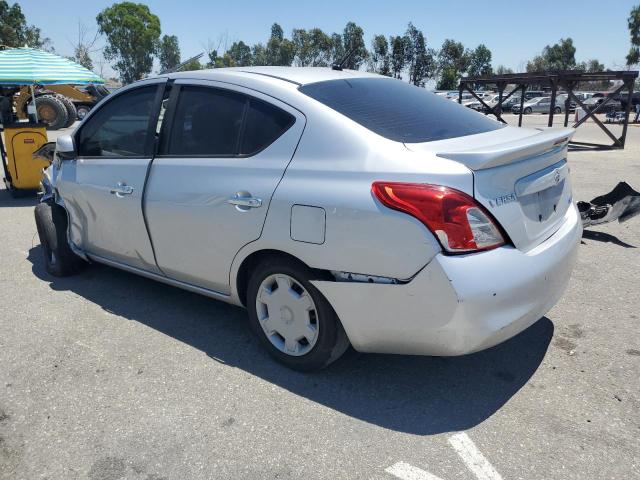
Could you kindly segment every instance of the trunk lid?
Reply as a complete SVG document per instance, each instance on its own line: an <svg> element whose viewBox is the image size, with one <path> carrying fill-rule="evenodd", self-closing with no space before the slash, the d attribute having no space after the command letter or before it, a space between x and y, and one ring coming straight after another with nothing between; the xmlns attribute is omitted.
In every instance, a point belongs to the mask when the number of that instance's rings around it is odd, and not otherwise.
<svg viewBox="0 0 640 480"><path fill-rule="evenodd" d="M512 127L505 128L481 134L433 142L405 145L411 150L418 152L430 152L440 157L456 161L468 167L474 174L474 197L493 215L518 249L528 251L547 239L561 226L572 201L572 195L567 160L567 144L573 134L573 129L528 129Z"/></svg>

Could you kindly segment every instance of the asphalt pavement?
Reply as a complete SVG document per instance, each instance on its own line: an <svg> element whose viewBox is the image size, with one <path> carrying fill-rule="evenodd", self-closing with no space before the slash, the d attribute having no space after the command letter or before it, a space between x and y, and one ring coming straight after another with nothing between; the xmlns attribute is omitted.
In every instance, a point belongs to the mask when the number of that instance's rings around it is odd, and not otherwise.
<svg viewBox="0 0 640 480"><path fill-rule="evenodd" d="M419 480L622 479L640 478L640 219L586 229L573 278L563 300L543 318L512 340L486 351L460 358L441 358L359 354L352 351L331 367L317 374L295 373L273 362L250 334L244 310L110 268L94 265L78 276L59 279L46 274L33 217L34 198L16 200L0 189L0 479L158 480L163 479L415 479ZM610 190L621 179L640 189L640 127L631 127L625 151L574 151L569 154L575 198L587 200ZM592 123L578 130L586 139L607 140ZM546 122L542 115L525 118L530 125Z"/></svg>

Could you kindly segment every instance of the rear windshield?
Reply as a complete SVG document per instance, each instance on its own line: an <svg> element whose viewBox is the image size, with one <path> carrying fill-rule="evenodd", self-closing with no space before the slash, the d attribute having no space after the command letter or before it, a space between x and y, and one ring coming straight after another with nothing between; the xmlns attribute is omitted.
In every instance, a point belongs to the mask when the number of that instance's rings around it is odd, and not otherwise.
<svg viewBox="0 0 640 480"><path fill-rule="evenodd" d="M372 131L391 140L408 143L427 142L482 133L502 128L502 124L457 103L397 79L383 78L354 78L356 79L332 80L303 85L299 88L301 92L326 105Z"/></svg>

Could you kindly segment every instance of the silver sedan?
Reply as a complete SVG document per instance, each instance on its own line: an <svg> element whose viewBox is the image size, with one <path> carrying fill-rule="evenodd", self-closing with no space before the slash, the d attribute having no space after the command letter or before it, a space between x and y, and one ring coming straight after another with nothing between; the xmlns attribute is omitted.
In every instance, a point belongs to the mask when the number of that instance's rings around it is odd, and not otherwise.
<svg viewBox="0 0 640 480"><path fill-rule="evenodd" d="M271 355L292 368L307 370L322 368L341 356L349 345L362 352L439 355L460 355L488 348L515 335L542 317L561 297L572 270L581 233L579 217L573 203L567 161L567 146L572 129L539 130L509 127L405 82L362 72L314 68L256 67L177 73L146 79L118 90L93 109L70 136L58 138L52 166L45 172L45 194L35 213L47 270L53 275L69 275L95 261L247 308L251 327Z"/></svg>

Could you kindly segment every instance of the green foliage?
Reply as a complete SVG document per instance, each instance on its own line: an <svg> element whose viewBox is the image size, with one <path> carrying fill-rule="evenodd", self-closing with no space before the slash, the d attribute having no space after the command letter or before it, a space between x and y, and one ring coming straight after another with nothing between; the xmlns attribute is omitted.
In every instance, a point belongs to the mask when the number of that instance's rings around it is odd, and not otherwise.
<svg viewBox="0 0 640 480"><path fill-rule="evenodd" d="M248 66L252 64L253 57L251 47L242 41L237 41L239 42L234 42L226 53L231 60L234 66Z"/></svg>
<svg viewBox="0 0 640 480"><path fill-rule="evenodd" d="M274 23L271 28L271 35L267 43L265 51L265 61L264 65L289 66L293 61L295 53L295 48L293 42L284 38L282 27L278 24ZM258 64L255 59L254 57L254 64Z"/></svg>
<svg viewBox="0 0 640 480"><path fill-rule="evenodd" d="M406 56L405 51L406 47L405 42L405 38L401 36L392 36L389 38L390 48L390 60L392 76L398 79L402 79L401 72L404 70L406 62Z"/></svg>
<svg viewBox="0 0 640 480"><path fill-rule="evenodd" d="M108 44L104 50L104 57L108 60L115 60L114 69L119 72L122 82L126 84L142 78L151 71L153 64L153 56L156 52L161 31L159 18L151 12L146 5L129 2L116 3L100 12L96 18L100 33L105 34Z"/></svg>
<svg viewBox="0 0 640 480"><path fill-rule="evenodd" d="M443 44L437 58L438 67L440 72L440 76L437 87L439 89L448 90L457 88L461 77L469 68L472 60L472 52L466 50L461 42L457 42L451 39L446 39Z"/></svg>
<svg viewBox="0 0 640 480"><path fill-rule="evenodd" d="M626 62L629 67L640 63L640 4L631 10L628 20L628 26L631 38L631 48L626 58Z"/></svg>
<svg viewBox="0 0 640 480"><path fill-rule="evenodd" d="M376 73L387 76L391 76L389 43L384 35L375 35L372 40L370 57L369 58L370 61L369 70Z"/></svg>
<svg viewBox="0 0 640 480"><path fill-rule="evenodd" d="M40 29L32 25L28 25L25 17L18 2L10 5L4 0L0 0L0 45L5 45L11 47L22 47L26 45L33 48L43 48L51 51L50 40L47 38L42 38Z"/></svg>
<svg viewBox="0 0 640 480"><path fill-rule="evenodd" d="M364 62L368 58L368 53L363 39L364 34L363 29L353 22L348 22L344 29L342 37L342 42L345 54L351 53L344 65L345 69L357 70Z"/></svg>
<svg viewBox="0 0 640 480"><path fill-rule="evenodd" d="M180 51L178 39L175 35L164 35L160 41L158 49L158 53L160 65L160 70L161 72L174 70L180 63Z"/></svg>
<svg viewBox="0 0 640 480"><path fill-rule="evenodd" d="M512 74L515 72L510 68L506 67L503 65L498 65L495 70L495 74L499 75Z"/></svg>
<svg viewBox="0 0 640 480"><path fill-rule="evenodd" d="M402 41L404 46L405 62L408 66L409 74L409 82L418 86L424 86L426 79L431 77L435 70L435 52L426 48L426 41L422 32L419 30L410 22L404 37Z"/></svg>
<svg viewBox="0 0 640 480"><path fill-rule="evenodd" d="M314 28L309 30L301 29L294 29L292 35L292 42L295 53L295 64L302 67L306 66L321 67L330 65L332 57L332 47L331 38L319 28Z"/></svg>
<svg viewBox="0 0 640 480"><path fill-rule="evenodd" d="M480 44L476 49L471 52L470 63L467 73L470 76L492 75L493 71L491 63L492 59L492 53L484 44Z"/></svg>
<svg viewBox="0 0 640 480"><path fill-rule="evenodd" d="M204 67L203 66L197 59L192 59L185 63L181 69L181 71L187 71L200 70Z"/></svg>
<svg viewBox="0 0 640 480"><path fill-rule="evenodd" d="M575 55L576 49L571 38L562 39L556 44L545 46L541 55L538 55L527 63L527 72L552 71L570 70L576 68L576 64Z"/></svg>

